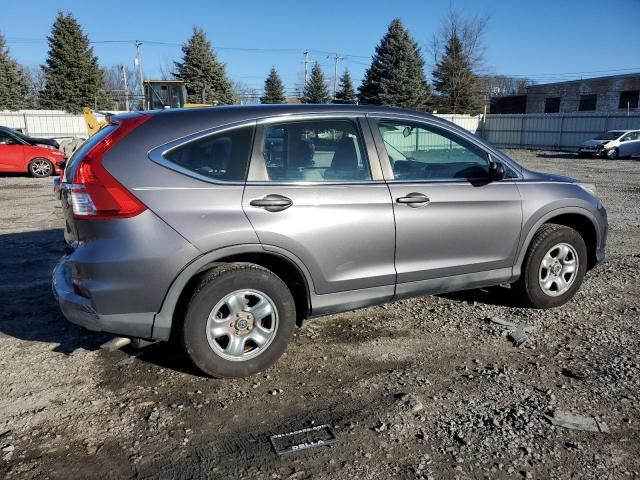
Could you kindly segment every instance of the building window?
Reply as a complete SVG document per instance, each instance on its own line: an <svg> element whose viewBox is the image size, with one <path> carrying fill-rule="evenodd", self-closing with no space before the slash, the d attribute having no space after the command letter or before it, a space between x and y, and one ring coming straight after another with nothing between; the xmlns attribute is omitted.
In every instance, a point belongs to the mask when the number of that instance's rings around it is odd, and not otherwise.
<svg viewBox="0 0 640 480"><path fill-rule="evenodd" d="M622 109L636 109L638 108L640 92L639 90L634 90L632 91L624 91L620 93L619 108Z"/></svg>
<svg viewBox="0 0 640 480"><path fill-rule="evenodd" d="M558 113L560 110L560 97L550 97L545 99L545 104L544 113Z"/></svg>
<svg viewBox="0 0 640 480"><path fill-rule="evenodd" d="M595 111L596 109L597 98L597 94L588 94L584 95L580 95L580 99L578 111Z"/></svg>

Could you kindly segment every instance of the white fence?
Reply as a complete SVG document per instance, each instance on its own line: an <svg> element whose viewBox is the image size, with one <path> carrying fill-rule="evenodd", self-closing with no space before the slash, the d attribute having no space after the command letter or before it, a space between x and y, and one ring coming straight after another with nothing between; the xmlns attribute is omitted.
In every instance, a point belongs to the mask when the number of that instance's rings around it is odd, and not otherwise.
<svg viewBox="0 0 640 480"><path fill-rule="evenodd" d="M507 148L521 148L567 150L575 150L585 141L607 130L620 129L640 129L640 114L500 114L487 115L480 125L478 134L485 139L498 147Z"/></svg>
<svg viewBox="0 0 640 480"><path fill-rule="evenodd" d="M22 110L20 111L0 111L0 125L20 130L31 136L59 139L73 137L87 137L87 130L85 122L81 114L76 115L57 110ZM481 117L465 115L437 115L440 117L453 122L475 133L478 128ZM96 119L103 120L103 116L96 113Z"/></svg>
<svg viewBox="0 0 640 480"><path fill-rule="evenodd" d="M0 125L19 130L31 136L60 139L72 137L88 137L86 124L82 114L76 115L57 110L22 110L20 111L0 111ZM94 114L98 120L102 120L105 116L98 114Z"/></svg>
<svg viewBox="0 0 640 480"><path fill-rule="evenodd" d="M450 121L480 136L499 147L508 148L530 148L568 150L574 150L583 142L606 130L617 129L640 129L640 114L523 114L487 115L484 119L480 116L437 114L436 116ZM76 115L54 110L24 110L16 112L0 112L0 125L18 129L29 135L59 139L73 137L87 137L86 125L82 115ZM104 118L101 114L95 114L99 121ZM408 141L415 142L416 138L412 136ZM425 137L418 142L427 141Z"/></svg>

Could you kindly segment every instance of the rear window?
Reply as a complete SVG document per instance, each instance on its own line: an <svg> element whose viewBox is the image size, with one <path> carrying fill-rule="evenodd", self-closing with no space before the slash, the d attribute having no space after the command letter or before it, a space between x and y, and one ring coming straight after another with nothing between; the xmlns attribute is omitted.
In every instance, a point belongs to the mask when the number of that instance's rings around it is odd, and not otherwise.
<svg viewBox="0 0 640 480"><path fill-rule="evenodd" d="M169 151L164 156L167 160L185 169L205 177L220 181L231 182L245 181L247 168L251 149L253 133L253 127L243 127L215 134L193 141Z"/></svg>

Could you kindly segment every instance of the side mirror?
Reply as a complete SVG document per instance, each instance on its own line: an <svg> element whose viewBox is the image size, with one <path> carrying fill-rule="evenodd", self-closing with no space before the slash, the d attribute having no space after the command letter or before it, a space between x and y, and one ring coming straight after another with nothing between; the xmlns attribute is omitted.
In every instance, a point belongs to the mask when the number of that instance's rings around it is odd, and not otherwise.
<svg viewBox="0 0 640 480"><path fill-rule="evenodd" d="M503 164L498 162L493 161L489 163L489 176L490 180L495 181L499 181L505 178L505 170Z"/></svg>

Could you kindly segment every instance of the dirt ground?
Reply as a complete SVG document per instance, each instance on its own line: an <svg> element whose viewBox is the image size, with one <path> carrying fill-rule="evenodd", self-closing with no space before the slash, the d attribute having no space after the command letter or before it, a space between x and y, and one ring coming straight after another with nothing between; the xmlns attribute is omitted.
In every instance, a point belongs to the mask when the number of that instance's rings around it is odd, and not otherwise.
<svg viewBox="0 0 640 480"><path fill-rule="evenodd" d="M573 155L548 152L511 151L512 156L530 168L568 175L595 184L609 214L610 230L606 264L589 273L574 301L559 309L541 311L519 308L505 287L414 299L309 321L297 332L287 353L272 369L251 378L219 381L201 376L174 348L166 344L108 353L97 348L111 336L86 331L63 320L51 293L50 271L63 250L60 210L52 194L51 181L15 176L0 177L0 291L3 299L0 316L0 479L136 478L361 479L422 478L639 478L640 462L640 161L579 160ZM268 436L326 423L335 427L337 443L278 457L271 448ZM524 344L517 348L492 317L532 327ZM596 432L564 428L553 424L564 411L587 416Z"/></svg>

